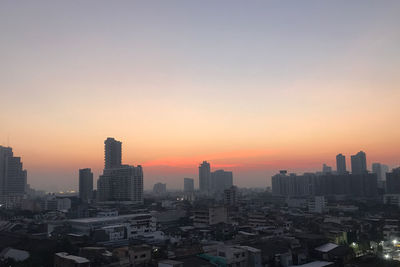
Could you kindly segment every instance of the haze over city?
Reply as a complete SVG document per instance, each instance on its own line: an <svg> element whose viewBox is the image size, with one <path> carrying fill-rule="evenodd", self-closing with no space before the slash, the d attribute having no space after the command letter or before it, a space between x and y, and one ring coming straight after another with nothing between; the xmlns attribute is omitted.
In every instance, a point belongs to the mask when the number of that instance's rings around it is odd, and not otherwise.
<svg viewBox="0 0 400 267"><path fill-rule="evenodd" d="M334 166L336 153L346 154L347 158L361 150L366 151L368 170L373 162L383 162L391 168L399 165L400 140L399 107L400 91L400 54L398 50L400 39L399 1L363 1L361 6L355 2L341 1L330 2L304 1L298 3L272 2L256 2L245 4L236 1L162 2L155 3L122 1L117 5L107 1L64 2L44 1L27 2L1 1L0 6L0 89L2 102L0 106L0 145L11 146L28 171L28 182L34 188L52 191L77 189L79 168L91 167L96 180L104 167L104 138L114 137L123 143L122 156L124 163L143 166L145 189L150 189L158 181L167 183L169 188L182 188L182 177L198 178L198 166L204 159L211 163L211 168L233 171L235 184L241 187L264 187L270 185L270 177L282 168L291 172L320 171L323 163Z"/></svg>

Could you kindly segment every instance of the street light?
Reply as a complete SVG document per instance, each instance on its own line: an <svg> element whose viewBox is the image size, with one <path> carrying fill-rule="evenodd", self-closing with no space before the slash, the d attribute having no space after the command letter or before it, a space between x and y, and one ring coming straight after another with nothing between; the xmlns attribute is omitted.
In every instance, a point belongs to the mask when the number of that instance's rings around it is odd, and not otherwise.
<svg viewBox="0 0 400 267"><path fill-rule="evenodd" d="M389 257L389 254L385 254L384 257L385 259L389 259L390 255Z"/></svg>
<svg viewBox="0 0 400 267"><path fill-rule="evenodd" d="M395 239L392 241L393 245L396 245L398 243L397 239Z"/></svg>

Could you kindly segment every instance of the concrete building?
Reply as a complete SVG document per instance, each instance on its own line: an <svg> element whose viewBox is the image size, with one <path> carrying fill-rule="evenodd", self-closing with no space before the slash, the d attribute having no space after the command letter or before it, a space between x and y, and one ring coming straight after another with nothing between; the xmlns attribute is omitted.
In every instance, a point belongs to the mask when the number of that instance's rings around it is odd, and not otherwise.
<svg viewBox="0 0 400 267"><path fill-rule="evenodd" d="M223 193L225 189L228 189L233 186L233 173L229 171L219 170L218 170L211 173L211 185L210 192L214 193L219 194Z"/></svg>
<svg viewBox="0 0 400 267"><path fill-rule="evenodd" d="M165 183L156 183L155 185L154 183L153 189L153 193L159 195L166 194L167 190L166 185Z"/></svg>
<svg viewBox="0 0 400 267"><path fill-rule="evenodd" d="M203 161L203 162L199 167L199 188L201 193L207 195L210 193L211 178L210 165L207 161Z"/></svg>
<svg viewBox="0 0 400 267"><path fill-rule="evenodd" d="M97 192L99 201L132 201L136 203L143 203L143 173L142 168L139 164L137 167L126 165L124 165L119 168L109 169L105 169L103 173L98 180Z"/></svg>
<svg viewBox="0 0 400 267"><path fill-rule="evenodd" d="M388 172L386 175L386 194L400 194L400 167L392 170L392 172Z"/></svg>
<svg viewBox="0 0 400 267"><path fill-rule="evenodd" d="M322 171L323 174L327 174L332 173L332 167L329 166L325 164L323 164Z"/></svg>
<svg viewBox="0 0 400 267"><path fill-rule="evenodd" d="M215 206L217 207L212 207L201 209L195 210L194 212L194 216L193 225L196 227L208 227L206 226L217 224L222 222L227 223L228 219L228 216L226 207L222 206Z"/></svg>
<svg viewBox="0 0 400 267"><path fill-rule="evenodd" d="M105 142L105 167L97 182L97 197L100 202L107 201L131 201L137 203L143 203L143 171L140 165L136 167L128 165L121 165L121 143L112 138L108 138Z"/></svg>
<svg viewBox="0 0 400 267"><path fill-rule="evenodd" d="M27 171L23 169L23 165L20 157L14 157L13 152L11 147L6 147L0 146L0 203L10 205L8 206L12 206L16 203L9 203L16 201L21 200L24 195L26 191L27 185Z"/></svg>
<svg viewBox="0 0 400 267"><path fill-rule="evenodd" d="M308 203L308 208L309 212L314 213L322 213L326 211L326 205L327 207L326 201L324 196L316 196L312 198L311 198Z"/></svg>
<svg viewBox="0 0 400 267"><path fill-rule="evenodd" d="M54 267L90 267L90 262L88 259L81 257L73 255L69 255L68 253L64 252L60 252L55 254L54 259Z"/></svg>
<svg viewBox="0 0 400 267"><path fill-rule="evenodd" d="M377 176L378 181L385 181L386 179L386 174L389 170L388 166L380 163L372 163L372 172L376 174Z"/></svg>
<svg viewBox="0 0 400 267"><path fill-rule="evenodd" d="M366 154L362 151L361 151L356 154L351 156L351 160L352 174L363 174L367 172Z"/></svg>
<svg viewBox="0 0 400 267"><path fill-rule="evenodd" d="M88 202L92 199L93 195L93 174L90 168L86 168L84 169L80 169L79 172L79 198L84 202Z"/></svg>
<svg viewBox="0 0 400 267"><path fill-rule="evenodd" d="M189 193L194 191L194 179L190 178L184 178L184 192Z"/></svg>
<svg viewBox="0 0 400 267"><path fill-rule="evenodd" d="M226 205L235 206L237 204L238 196L237 188L236 186L231 186L229 189L225 189L224 192L224 202Z"/></svg>
<svg viewBox="0 0 400 267"><path fill-rule="evenodd" d="M344 155L340 154L339 153L336 157L336 165L337 173L340 174L345 174L347 172L346 165L346 159Z"/></svg>
<svg viewBox="0 0 400 267"><path fill-rule="evenodd" d="M103 231L108 238L104 241L114 242L113 241L125 240L136 237L140 235L144 235L152 233L156 231L156 221L155 217L149 214L128 214L130 215L125 215L106 217L96 217L76 219L69 220L68 222L71 226L74 232L82 234L90 235L94 231Z"/></svg>
<svg viewBox="0 0 400 267"><path fill-rule="evenodd" d="M114 138L109 137L104 141L105 147L105 169L115 168L119 168L121 166L122 152L122 144L121 142L114 139Z"/></svg>

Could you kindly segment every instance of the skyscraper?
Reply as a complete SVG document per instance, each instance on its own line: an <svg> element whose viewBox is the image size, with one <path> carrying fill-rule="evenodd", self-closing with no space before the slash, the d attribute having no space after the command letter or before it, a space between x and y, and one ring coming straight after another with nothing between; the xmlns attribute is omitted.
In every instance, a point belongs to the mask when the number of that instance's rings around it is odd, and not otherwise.
<svg viewBox="0 0 400 267"><path fill-rule="evenodd" d="M400 167L392 170L392 172L388 173L387 172L386 181L386 194L400 194Z"/></svg>
<svg viewBox="0 0 400 267"><path fill-rule="evenodd" d="M23 169L23 165L20 157L14 157L13 152L11 147L6 147L0 146L0 196L24 196L27 185L27 172Z"/></svg>
<svg viewBox="0 0 400 267"><path fill-rule="evenodd" d="M346 167L346 163L345 156L341 154L338 154L336 157L336 161L337 173L339 174L343 174L347 172Z"/></svg>
<svg viewBox="0 0 400 267"><path fill-rule="evenodd" d="M367 172L366 156L365 152L361 151L356 154L351 156L351 161L352 173L355 174L362 174Z"/></svg>
<svg viewBox="0 0 400 267"><path fill-rule="evenodd" d="M210 165L207 161L203 161L203 162L199 167L199 186L200 192L205 194L209 194L210 186L211 174L210 169Z"/></svg>
<svg viewBox="0 0 400 267"><path fill-rule="evenodd" d="M82 201L87 202L92 199L93 193L93 173L92 173L90 168L86 168L84 169L80 169L79 172L79 197Z"/></svg>
<svg viewBox="0 0 400 267"><path fill-rule="evenodd" d="M105 142L105 167L97 182L97 192L99 201L132 201L136 203L143 203L143 171L140 165L136 167L128 165L121 165L121 142L117 141L113 138L108 138Z"/></svg>
<svg viewBox="0 0 400 267"><path fill-rule="evenodd" d="M109 137L105 140L104 145L105 143L105 169L115 168L121 166L121 162L122 154L121 150L122 144L121 142Z"/></svg>
<svg viewBox="0 0 400 267"><path fill-rule="evenodd" d="M329 166L325 164L323 164L322 170L323 174L325 174L332 173L332 167Z"/></svg>
<svg viewBox="0 0 400 267"><path fill-rule="evenodd" d="M167 188L165 183L156 183L155 185L154 183L153 189L153 193L158 194L158 195L165 194L167 192Z"/></svg>
<svg viewBox="0 0 400 267"><path fill-rule="evenodd" d="M194 190L194 179L190 178L184 178L184 192L193 192Z"/></svg>

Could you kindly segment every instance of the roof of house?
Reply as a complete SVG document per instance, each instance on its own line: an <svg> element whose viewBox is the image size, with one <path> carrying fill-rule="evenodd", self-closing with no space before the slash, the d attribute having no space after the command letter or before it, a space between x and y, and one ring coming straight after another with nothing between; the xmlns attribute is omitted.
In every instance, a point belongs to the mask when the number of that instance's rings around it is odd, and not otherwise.
<svg viewBox="0 0 400 267"><path fill-rule="evenodd" d="M333 243L327 243L325 244L320 246L314 249L320 252L328 252L338 247L339 246Z"/></svg>

